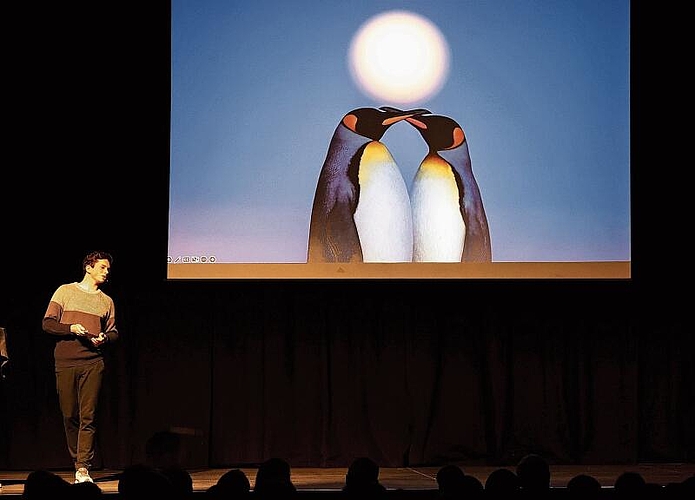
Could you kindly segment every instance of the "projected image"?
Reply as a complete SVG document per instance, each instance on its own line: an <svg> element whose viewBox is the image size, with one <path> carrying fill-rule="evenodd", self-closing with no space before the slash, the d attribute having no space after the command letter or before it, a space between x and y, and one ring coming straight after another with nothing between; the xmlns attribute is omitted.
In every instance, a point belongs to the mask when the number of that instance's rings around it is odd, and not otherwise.
<svg viewBox="0 0 695 500"><path fill-rule="evenodd" d="M171 277L201 277L187 264L220 268L221 277L234 277L239 265L290 264L295 277L313 264L393 264L396 275L409 265L488 263L630 263L630 213L629 2L572 1L568 2L448 1L371 2L267 1L245 2L172 0L171 152L168 269Z"/></svg>
<svg viewBox="0 0 695 500"><path fill-rule="evenodd" d="M488 226L478 186L473 175L464 133L459 125L448 117L432 115L425 108L405 111L389 107L379 109L361 108L347 114L337 128L319 178L312 211L309 239L309 262L442 262L491 261L491 249ZM428 147L428 152L417 171L412 184L412 199L390 151L379 140L390 126L403 119L419 129ZM451 157L447 162L442 155Z"/></svg>

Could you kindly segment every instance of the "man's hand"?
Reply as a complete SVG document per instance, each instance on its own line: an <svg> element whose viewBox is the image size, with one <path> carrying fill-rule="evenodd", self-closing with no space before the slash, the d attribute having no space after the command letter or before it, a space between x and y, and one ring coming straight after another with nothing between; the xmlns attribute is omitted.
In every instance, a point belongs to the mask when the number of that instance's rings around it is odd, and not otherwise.
<svg viewBox="0 0 695 500"><path fill-rule="evenodd" d="M107 341L107 339L106 335L102 332L100 332L98 336L95 336L90 339L94 345L95 346L97 347L103 344Z"/></svg>
<svg viewBox="0 0 695 500"><path fill-rule="evenodd" d="M70 327L70 332L78 336L88 336L89 334L88 330L82 325L78 323L76 324L72 324Z"/></svg>

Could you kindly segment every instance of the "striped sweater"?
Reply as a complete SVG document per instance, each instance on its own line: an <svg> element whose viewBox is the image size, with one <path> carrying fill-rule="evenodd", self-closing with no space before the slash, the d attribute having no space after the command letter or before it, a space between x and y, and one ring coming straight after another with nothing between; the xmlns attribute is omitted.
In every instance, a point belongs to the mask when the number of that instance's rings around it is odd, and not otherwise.
<svg viewBox="0 0 695 500"><path fill-rule="evenodd" d="M56 370L93 363L103 358L103 348L110 343L118 340L119 333L116 327L114 301L100 289L94 292L86 292L75 282L62 285L56 290L51 298L42 322L42 327L44 331L56 337L54 352L55 366ZM88 337L79 337L70 332L70 325L80 323L93 335L97 335L102 331L108 338L106 343L96 348Z"/></svg>

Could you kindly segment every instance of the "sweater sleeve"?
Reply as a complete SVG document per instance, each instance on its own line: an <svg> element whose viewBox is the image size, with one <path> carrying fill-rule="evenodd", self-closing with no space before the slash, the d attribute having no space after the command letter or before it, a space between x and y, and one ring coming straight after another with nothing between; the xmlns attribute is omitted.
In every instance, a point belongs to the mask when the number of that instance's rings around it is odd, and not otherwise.
<svg viewBox="0 0 695 500"><path fill-rule="evenodd" d="M48 306L47 310L42 321L42 329L47 333L54 335L62 336L73 335L70 331L71 325L60 323L59 319L62 314L62 308L58 303L51 301Z"/></svg>
<svg viewBox="0 0 695 500"><path fill-rule="evenodd" d="M108 313L107 314L103 326L103 331L107 338L109 343L116 342L119 338L119 332L116 325L116 321L115 306L113 300L107 296L109 301Z"/></svg>

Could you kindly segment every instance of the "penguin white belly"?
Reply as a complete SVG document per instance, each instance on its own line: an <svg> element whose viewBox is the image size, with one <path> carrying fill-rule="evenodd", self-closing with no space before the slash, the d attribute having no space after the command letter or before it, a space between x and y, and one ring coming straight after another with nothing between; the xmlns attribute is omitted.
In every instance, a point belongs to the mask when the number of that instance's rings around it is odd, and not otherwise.
<svg viewBox="0 0 695 500"><path fill-rule="evenodd" d="M354 218L361 246L364 262L408 262L412 261L413 240L411 207L407 187L398 167L389 151L382 143L375 141L368 144L363 152L360 164L359 177L360 190L358 203Z"/></svg>
<svg viewBox="0 0 695 500"><path fill-rule="evenodd" d="M420 262L460 262L465 238L465 226L459 206L459 191L453 174L449 165L438 157L437 160L425 160L418 171L413 182L411 197L412 204L414 240L413 261Z"/></svg>

